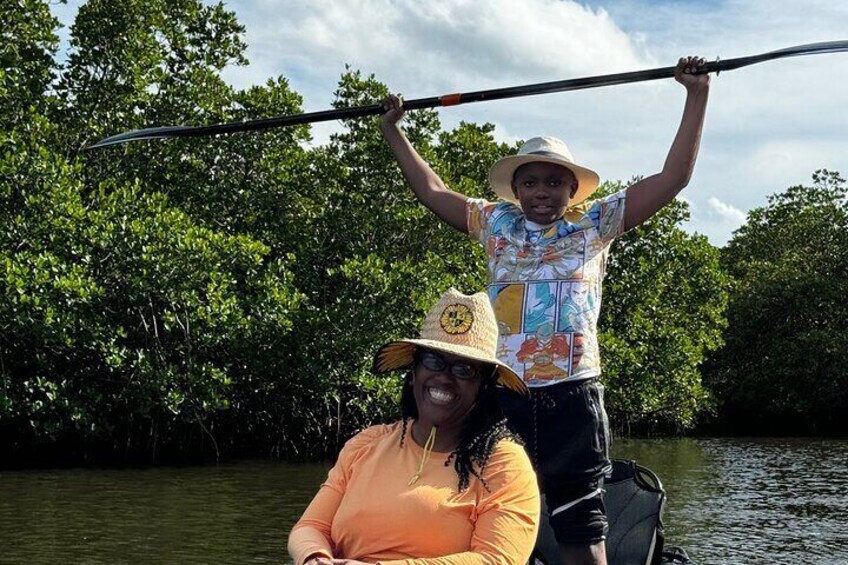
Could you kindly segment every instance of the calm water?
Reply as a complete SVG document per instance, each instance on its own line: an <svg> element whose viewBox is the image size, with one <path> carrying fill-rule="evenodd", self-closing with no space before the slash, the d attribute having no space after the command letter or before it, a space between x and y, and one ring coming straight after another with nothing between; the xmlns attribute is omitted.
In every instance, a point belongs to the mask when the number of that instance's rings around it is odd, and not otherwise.
<svg viewBox="0 0 848 565"><path fill-rule="evenodd" d="M0 563L109 563L286 563L286 534L324 477L327 465L290 465L252 461L213 467L136 470L103 470L97 469L0 473ZM685 547L698 563L848 563L848 440L764 439L621 440L614 447L613 456L636 459L659 474L670 496L665 515L668 542Z"/></svg>

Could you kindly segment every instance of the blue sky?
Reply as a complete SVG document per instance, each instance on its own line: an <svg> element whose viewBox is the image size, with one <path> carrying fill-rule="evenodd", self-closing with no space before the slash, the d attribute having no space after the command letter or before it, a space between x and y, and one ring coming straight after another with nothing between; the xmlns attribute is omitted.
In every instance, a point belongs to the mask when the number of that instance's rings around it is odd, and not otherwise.
<svg viewBox="0 0 848 565"><path fill-rule="evenodd" d="M225 78L236 87L245 87L282 74L305 99L306 111L328 109L339 77L346 63L376 77L410 98L673 65L679 56L690 54L727 59L806 43L848 39L848 2L840 0L613 1L526 0L235 0L224 2L247 28L249 66L226 70ZM714 244L723 245L751 208L765 204L767 195L809 181L814 170L826 168L848 174L848 53L786 59L728 72L714 79L699 160L692 181L681 196L691 204L693 217L686 229L707 235ZM462 120L495 123L497 137L506 142L538 135L553 135L566 140L578 161L597 169L604 180L623 180L660 171L682 112L684 89L670 80L446 108L440 111L444 127L452 128ZM69 25L81 1L53 7L60 19ZM322 124L313 129L316 142L323 142L336 125Z"/></svg>

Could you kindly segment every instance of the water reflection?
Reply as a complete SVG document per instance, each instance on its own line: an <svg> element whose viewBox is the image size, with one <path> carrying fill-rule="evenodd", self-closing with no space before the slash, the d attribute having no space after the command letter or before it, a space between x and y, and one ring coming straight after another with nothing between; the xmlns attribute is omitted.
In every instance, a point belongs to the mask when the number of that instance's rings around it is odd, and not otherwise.
<svg viewBox="0 0 848 565"><path fill-rule="evenodd" d="M687 549L699 563L782 563L791 564L815 562L848 563L848 496L848 440L774 439L721 439L685 440L623 441L614 449L617 456L637 459L657 472L662 478L669 495L665 518L668 540Z"/></svg>
<svg viewBox="0 0 848 565"><path fill-rule="evenodd" d="M245 563L280 563L285 557L285 535L310 499L326 472L327 465L289 465L258 462L249 462L215 467L189 468L161 468L146 470L83 470L0 474L0 563Z"/></svg>
<svg viewBox="0 0 848 565"><path fill-rule="evenodd" d="M252 461L211 467L104 470L99 469L0 473L0 563L246 563L286 562L286 535L325 476L328 465L293 465ZM621 440L613 446L613 456L635 459L659 473L670 496L665 515L668 541L686 548L699 564L722 563L848 563L848 441L792 439L675 439L671 440Z"/></svg>

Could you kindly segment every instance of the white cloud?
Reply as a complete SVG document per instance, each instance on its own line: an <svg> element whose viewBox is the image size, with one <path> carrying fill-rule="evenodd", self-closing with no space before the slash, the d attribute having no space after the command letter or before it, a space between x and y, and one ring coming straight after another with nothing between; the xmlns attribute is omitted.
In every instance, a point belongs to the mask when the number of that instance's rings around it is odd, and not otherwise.
<svg viewBox="0 0 848 565"><path fill-rule="evenodd" d="M261 2L235 1L228 4L247 26L248 54L253 61L274 58L282 71L294 68L309 81L336 80L345 63L369 73L373 72L394 89L425 96L461 89L466 90L505 86L518 79L550 80L554 77L602 72L613 72L644 65L647 61L641 43L624 33L603 9L595 9L570 1L548 0L429 0L425 2L414 0L315 0L307 3L297 0L265 0ZM242 82L239 68L229 72L233 82Z"/></svg>
<svg viewBox="0 0 848 565"><path fill-rule="evenodd" d="M717 245L723 245L728 241L733 231L740 227L745 223L747 216L745 212L734 206L725 202L714 196L706 198L706 206L702 207L690 202L692 216L687 226L690 230L707 236L711 242Z"/></svg>
<svg viewBox="0 0 848 565"><path fill-rule="evenodd" d="M815 169L824 168L836 169L841 161L844 165L846 152L848 152L848 140L822 141L815 139L797 139L785 137L757 145L754 149L744 160L739 162L739 167L745 178L758 178L771 185L784 188L809 181L812 170L804 172L800 177L796 173L810 163Z"/></svg>
<svg viewBox="0 0 848 565"><path fill-rule="evenodd" d="M724 223L730 226L734 229L738 227L744 223L746 219L746 213L722 201L715 197L709 197L708 202L711 215L717 216Z"/></svg>

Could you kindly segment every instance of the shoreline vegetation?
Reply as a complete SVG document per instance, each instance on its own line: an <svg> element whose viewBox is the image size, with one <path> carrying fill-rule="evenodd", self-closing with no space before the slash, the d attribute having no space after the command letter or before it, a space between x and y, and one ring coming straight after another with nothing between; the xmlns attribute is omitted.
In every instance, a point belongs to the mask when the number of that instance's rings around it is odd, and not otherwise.
<svg viewBox="0 0 848 565"><path fill-rule="evenodd" d="M226 66L246 64L243 27L225 7L184 0L115 3L91 0L78 10L67 60L57 57L57 24L45 0L2 3L3 41L0 45L0 378L0 466L189 462L251 457L303 460L331 457L347 437L368 424L394 420L399 379L377 378L369 372L375 345L413 333L433 299L451 285L469 293L484 288L485 257L471 242L432 220L403 182L373 120L348 121L324 146L309 146L309 126L230 136L135 143L100 151L81 151L84 146L114 133L159 124L212 123L302 112L302 99L281 76L245 90L233 89L220 76ZM616 435L848 435L848 245L848 186L838 172L819 170L808 186L777 187L765 206L752 210L724 249L680 228L689 216L687 203L679 200L613 246L599 330L608 408ZM449 184L468 196L494 198L486 184L487 165L514 148L494 141L492 124L465 123L445 131L435 111L411 111L403 127L419 151ZM339 78L336 107L356 106L382 99L389 91L375 78L347 68ZM609 180L601 190L618 191L628 183Z"/></svg>

